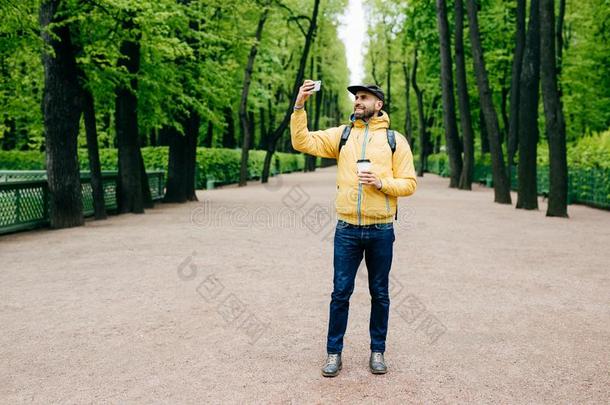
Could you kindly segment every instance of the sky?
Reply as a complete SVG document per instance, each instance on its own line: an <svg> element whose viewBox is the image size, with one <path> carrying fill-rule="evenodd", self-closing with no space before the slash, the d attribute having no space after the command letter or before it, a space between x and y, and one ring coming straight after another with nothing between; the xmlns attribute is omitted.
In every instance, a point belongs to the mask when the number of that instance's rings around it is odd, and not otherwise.
<svg viewBox="0 0 610 405"><path fill-rule="evenodd" d="M339 32L340 39L344 42L346 50L347 61L350 72L350 84L361 84L364 78L364 47L366 40L366 35L367 27L363 9L362 0L349 0L349 4L344 14L340 19Z"/></svg>

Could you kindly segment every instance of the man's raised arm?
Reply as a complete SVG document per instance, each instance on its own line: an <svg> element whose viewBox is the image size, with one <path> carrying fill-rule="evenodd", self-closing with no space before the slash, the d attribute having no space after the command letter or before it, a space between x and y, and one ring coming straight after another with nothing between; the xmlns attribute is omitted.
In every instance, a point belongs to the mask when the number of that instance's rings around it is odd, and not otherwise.
<svg viewBox="0 0 610 405"><path fill-rule="evenodd" d="M342 130L342 126L319 131L310 132L307 127L307 115L304 109L304 104L313 92L314 82L310 80L305 80L304 84L300 88L299 93L295 102L294 111L291 117L290 125L292 146L295 150L312 155L327 158L337 158L338 148Z"/></svg>

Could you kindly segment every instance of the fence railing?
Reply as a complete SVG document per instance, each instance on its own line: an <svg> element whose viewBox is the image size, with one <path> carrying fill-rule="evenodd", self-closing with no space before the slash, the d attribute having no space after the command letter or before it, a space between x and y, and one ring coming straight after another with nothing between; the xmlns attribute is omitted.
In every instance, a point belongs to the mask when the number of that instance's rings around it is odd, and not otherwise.
<svg viewBox="0 0 610 405"><path fill-rule="evenodd" d="M45 171L0 171L0 234L21 230L48 226L49 222L48 186ZM113 213L117 208L116 193L118 172L102 172L102 180L106 210ZM90 172L81 172L81 186L84 216L90 216L94 214ZM164 171L159 171L146 172L153 200L163 199L164 194Z"/></svg>
<svg viewBox="0 0 610 405"><path fill-rule="evenodd" d="M610 170L598 168L568 168L568 203L571 204L575 203L582 204L604 209L610 209ZM474 181L482 183L489 187L493 187L492 169L490 165L476 163L474 168L473 177ZM549 189L549 170L548 166L537 166L537 189L538 195L548 195ZM428 164L428 171L446 177L450 176L450 168L446 159L432 159ZM515 167L511 172L511 190L516 191L518 187L517 168Z"/></svg>

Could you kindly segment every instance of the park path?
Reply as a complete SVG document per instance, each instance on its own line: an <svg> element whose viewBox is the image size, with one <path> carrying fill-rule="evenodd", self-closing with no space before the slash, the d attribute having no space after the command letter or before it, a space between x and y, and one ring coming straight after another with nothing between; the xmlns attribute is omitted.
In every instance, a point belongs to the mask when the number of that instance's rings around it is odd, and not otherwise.
<svg viewBox="0 0 610 405"><path fill-rule="evenodd" d="M332 379L321 377L332 279L332 234L334 219L327 218L334 192L334 166L311 173L295 173L275 177L267 187L253 182L246 188L229 187L199 192L200 202L181 205L163 204L143 215L123 215L77 228L55 231L41 230L0 237L0 403L328 403L332 402L441 403L610 403L610 213L582 206L570 206L570 220L544 217L544 211L527 212L493 203L493 190L476 186L472 193L447 188L448 180L426 174L413 198L401 199L391 282L392 303L386 357L390 372L376 377L367 370L369 298L364 266L360 270L352 300L341 375Z"/></svg>

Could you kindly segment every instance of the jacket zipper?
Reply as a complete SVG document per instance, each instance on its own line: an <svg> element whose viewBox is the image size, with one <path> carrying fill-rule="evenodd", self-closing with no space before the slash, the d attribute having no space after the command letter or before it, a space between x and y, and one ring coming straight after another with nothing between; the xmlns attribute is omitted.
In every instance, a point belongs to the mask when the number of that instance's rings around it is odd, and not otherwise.
<svg viewBox="0 0 610 405"><path fill-rule="evenodd" d="M362 191L362 184L360 183L359 182L358 201L357 206L358 224L361 225L361 213ZM368 136L368 122L366 122L365 125L365 130L363 142L362 141L362 146L361 159L365 159L365 153Z"/></svg>

